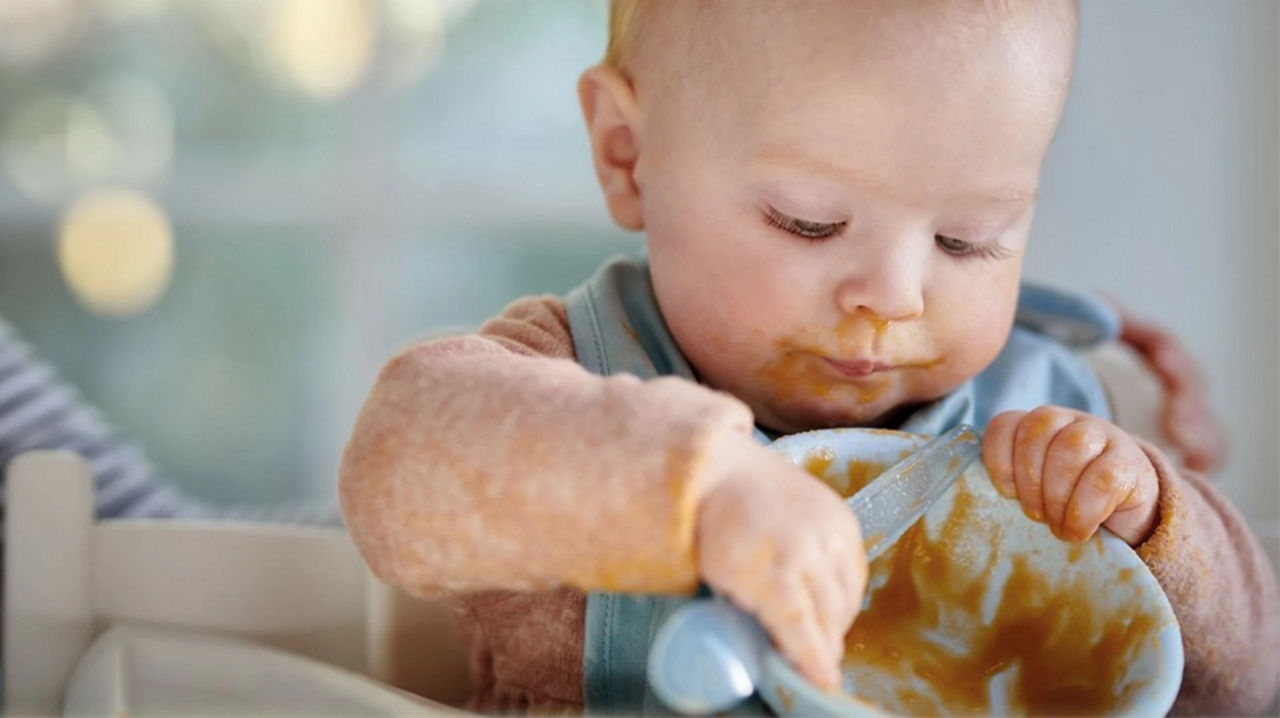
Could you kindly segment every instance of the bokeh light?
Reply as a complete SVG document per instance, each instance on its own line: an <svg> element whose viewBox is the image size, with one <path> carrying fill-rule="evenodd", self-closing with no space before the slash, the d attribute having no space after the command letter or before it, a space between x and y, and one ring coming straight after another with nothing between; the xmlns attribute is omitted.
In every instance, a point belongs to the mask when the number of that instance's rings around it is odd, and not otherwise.
<svg viewBox="0 0 1280 718"><path fill-rule="evenodd" d="M399 90L409 87L433 71L441 57L448 29L463 19L476 6L476 0L189 0L181 6L194 12L211 41L232 61L242 62L315 99L327 102L348 93L368 77L386 89Z"/></svg>
<svg viewBox="0 0 1280 718"><path fill-rule="evenodd" d="M104 78L78 94L58 93L41 96L20 105L9 122L3 136L3 165L15 184L27 197L42 204L59 205L76 192L104 182L117 182L135 185L153 185L165 176L171 165L174 148L174 118L170 103L159 89L141 78L117 75Z"/></svg>
<svg viewBox="0 0 1280 718"><path fill-rule="evenodd" d="M277 0L271 5L267 23L267 47L273 66L280 75L308 95L323 100L335 98L349 91L367 75L372 60L375 35L375 22L368 5L361 0Z"/></svg>
<svg viewBox="0 0 1280 718"><path fill-rule="evenodd" d="M115 317L127 317L141 313L154 304L169 284L173 266L173 236L171 224L163 209L151 198L133 190L115 187L95 190L79 198L69 206L62 218L57 243L58 264L66 284L80 303L94 313Z"/></svg>

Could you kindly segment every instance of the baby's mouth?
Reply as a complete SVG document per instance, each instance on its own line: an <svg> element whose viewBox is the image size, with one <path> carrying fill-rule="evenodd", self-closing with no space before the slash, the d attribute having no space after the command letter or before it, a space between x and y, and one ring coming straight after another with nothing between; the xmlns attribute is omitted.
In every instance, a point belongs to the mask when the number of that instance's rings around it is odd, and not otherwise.
<svg viewBox="0 0 1280 718"><path fill-rule="evenodd" d="M866 378L896 368L893 364L876 360L859 358L843 360L826 357L822 357L824 361L842 375L854 378Z"/></svg>
<svg viewBox="0 0 1280 718"><path fill-rule="evenodd" d="M839 359L819 355L824 362L842 376L857 379L864 379L873 377L898 369L917 368L926 369L940 363L940 359L924 361L896 362L864 358Z"/></svg>

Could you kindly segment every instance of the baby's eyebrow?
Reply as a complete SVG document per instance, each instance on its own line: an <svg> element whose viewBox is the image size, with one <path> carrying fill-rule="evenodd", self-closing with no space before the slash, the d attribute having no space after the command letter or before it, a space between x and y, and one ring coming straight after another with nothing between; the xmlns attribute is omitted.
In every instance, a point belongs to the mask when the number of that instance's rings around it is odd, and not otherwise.
<svg viewBox="0 0 1280 718"><path fill-rule="evenodd" d="M1003 187L994 188L985 192L973 193L973 197L981 200L1022 203L1030 203L1038 200L1038 194L1036 190L1020 186L1011 185Z"/></svg>
<svg viewBox="0 0 1280 718"><path fill-rule="evenodd" d="M781 168L797 170L824 175L841 182L851 182L869 188L883 187L885 183L881 178L863 176L859 177L847 169L818 156L798 153L775 147L764 147L753 155L756 162Z"/></svg>
<svg viewBox="0 0 1280 718"><path fill-rule="evenodd" d="M754 154L755 162L781 168L819 174L842 183L852 183L868 191L876 193L883 192L888 182L881 177L861 175L819 156L802 154L775 147L767 147ZM1039 199L1036 189L1018 184L1011 184L977 191L965 192L952 197L952 201L972 201L1029 204Z"/></svg>

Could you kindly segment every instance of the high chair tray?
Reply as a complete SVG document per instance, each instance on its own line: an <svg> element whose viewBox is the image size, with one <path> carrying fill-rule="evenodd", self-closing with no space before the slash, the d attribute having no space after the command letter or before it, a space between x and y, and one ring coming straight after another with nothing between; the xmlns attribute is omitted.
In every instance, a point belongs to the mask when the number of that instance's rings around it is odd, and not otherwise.
<svg viewBox="0 0 1280 718"><path fill-rule="evenodd" d="M171 716L175 715L262 716L427 716L460 715L457 711L403 692L359 674L284 651L225 636L188 631L124 625L116 625L99 636L81 658L68 684L63 713L70 716Z"/></svg>

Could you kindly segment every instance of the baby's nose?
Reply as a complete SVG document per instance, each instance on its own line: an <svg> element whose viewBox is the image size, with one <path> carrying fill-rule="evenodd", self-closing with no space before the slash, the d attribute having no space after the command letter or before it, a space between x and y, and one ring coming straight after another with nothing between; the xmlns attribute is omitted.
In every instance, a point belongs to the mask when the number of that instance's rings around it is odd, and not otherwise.
<svg viewBox="0 0 1280 718"><path fill-rule="evenodd" d="M885 257L880 261L864 261L851 268L837 285L835 292L835 302L840 312L849 315L863 311L886 320L900 321L919 317L924 310L923 289L923 271L906 257L901 255Z"/></svg>

